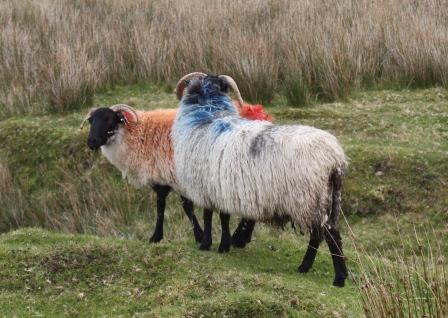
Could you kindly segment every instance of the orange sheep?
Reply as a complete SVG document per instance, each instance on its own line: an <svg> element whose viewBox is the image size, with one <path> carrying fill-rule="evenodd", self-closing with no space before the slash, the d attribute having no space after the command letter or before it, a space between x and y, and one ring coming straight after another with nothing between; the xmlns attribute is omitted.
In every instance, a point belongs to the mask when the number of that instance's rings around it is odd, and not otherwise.
<svg viewBox="0 0 448 318"><path fill-rule="evenodd" d="M175 173L173 157L173 146L171 140L171 130L178 109L161 109L149 111L142 111L123 104L119 104L106 108L95 108L91 109L82 123L81 129L86 121L91 123L87 144L93 150L100 148L104 156L117 168L121 171L123 177L127 180L136 187L151 186L157 195L157 217L156 226L150 242L159 242L163 237L163 226L166 197L172 189L182 195L183 190L178 183ZM192 202L181 195L183 208L192 225L196 241L201 242L203 233L194 213ZM261 105L244 104L241 108L241 116L254 120L271 120L270 116L266 113Z"/></svg>

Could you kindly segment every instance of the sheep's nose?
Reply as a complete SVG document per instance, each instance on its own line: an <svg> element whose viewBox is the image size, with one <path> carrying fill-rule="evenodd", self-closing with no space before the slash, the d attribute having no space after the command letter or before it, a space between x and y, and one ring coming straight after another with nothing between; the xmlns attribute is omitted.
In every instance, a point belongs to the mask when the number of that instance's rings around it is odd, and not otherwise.
<svg viewBox="0 0 448 318"><path fill-rule="evenodd" d="M89 136L87 142L89 148L93 150L95 150L99 148L101 144L101 142L100 138L96 137Z"/></svg>

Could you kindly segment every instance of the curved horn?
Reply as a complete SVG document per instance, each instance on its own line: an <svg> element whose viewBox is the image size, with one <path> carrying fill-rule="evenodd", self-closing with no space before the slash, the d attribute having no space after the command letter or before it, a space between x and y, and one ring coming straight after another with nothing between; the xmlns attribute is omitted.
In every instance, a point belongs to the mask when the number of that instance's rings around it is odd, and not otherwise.
<svg viewBox="0 0 448 318"><path fill-rule="evenodd" d="M115 112L123 110L124 111L129 112L133 115L135 123L138 123L138 115L135 109L128 105L124 104L117 104L110 107L109 108Z"/></svg>
<svg viewBox="0 0 448 318"><path fill-rule="evenodd" d="M178 82L176 88L176 95L179 101L180 100L181 100L186 83L186 81L190 80L191 78L198 77L203 77L207 76L206 74L199 72L193 72L182 77Z"/></svg>
<svg viewBox="0 0 448 318"><path fill-rule="evenodd" d="M225 80L232 89L233 90L240 105L240 110L243 106L243 102L244 103L239 90L236 83L233 79L233 78L227 75L219 75L219 78Z"/></svg>
<svg viewBox="0 0 448 318"><path fill-rule="evenodd" d="M86 116L81 123L79 129L81 129L82 130L86 121L90 118L93 113L94 112L99 108L95 107L93 108L91 108Z"/></svg>

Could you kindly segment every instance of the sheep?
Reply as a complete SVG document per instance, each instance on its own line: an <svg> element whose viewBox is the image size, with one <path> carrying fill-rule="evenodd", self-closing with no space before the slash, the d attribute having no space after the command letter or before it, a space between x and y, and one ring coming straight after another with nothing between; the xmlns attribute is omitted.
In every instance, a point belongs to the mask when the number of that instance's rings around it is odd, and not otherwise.
<svg viewBox="0 0 448 318"><path fill-rule="evenodd" d="M223 230L222 236L230 236L225 228L226 214L240 214L243 218L280 224L289 221L303 232L310 232L310 241L303 260L298 269L301 273L308 272L314 261L319 244L325 239L331 251L335 274L333 285L342 287L348 274L342 247L342 241L338 228L338 219L340 211L342 176L348 164L344 151L336 138L329 133L312 127L296 125L277 125L264 121L248 121L240 117L236 108L227 95L229 87L235 92L240 106L243 102L235 81L227 75L213 76L200 73L193 73L183 77L178 84L178 92L183 93L186 86L172 130L175 168L178 181L186 191L186 195L195 203L206 208L220 210ZM204 225L204 240L209 230L210 222Z"/></svg>
<svg viewBox="0 0 448 318"><path fill-rule="evenodd" d="M169 109L149 111L141 111L124 104L120 104L105 108L92 108L81 124L81 130L87 120L91 123L87 145L94 150L101 148L102 154L116 167L120 170L124 178L137 187L148 185L157 193L157 219L154 232L149 241L155 243L163 239L163 231L164 213L167 196L173 188L177 193L182 193L175 175L172 157L172 147L170 132L177 109ZM195 238L197 242L202 242L203 232L193 211L193 203L181 194L183 208L192 225ZM248 225L252 222L243 220L238 228L245 227L249 230L237 232L234 239L241 248L249 241L252 229ZM248 104L244 106L246 118L263 118L270 119L269 115L264 112L262 106L253 106Z"/></svg>
<svg viewBox="0 0 448 318"><path fill-rule="evenodd" d="M137 187L148 185L156 192L157 212L157 217L155 229L149 241L153 244L163 240L163 227L166 199L171 190L179 191L172 162L172 145L170 141L170 130L176 113L174 109L152 111L148 112L136 110L127 105L119 104L110 107L92 108L81 124L80 129L84 126L85 122L89 121L91 125L87 143L92 150L100 148L103 155L117 168L121 171L123 178L127 179L131 184ZM183 208L192 225L195 238L198 243L202 241L203 232L194 213L192 202L185 197L181 196Z"/></svg>

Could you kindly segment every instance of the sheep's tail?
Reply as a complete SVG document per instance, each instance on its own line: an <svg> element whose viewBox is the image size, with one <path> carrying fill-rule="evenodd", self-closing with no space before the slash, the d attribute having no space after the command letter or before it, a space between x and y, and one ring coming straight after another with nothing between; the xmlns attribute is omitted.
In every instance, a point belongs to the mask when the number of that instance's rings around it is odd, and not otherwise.
<svg viewBox="0 0 448 318"><path fill-rule="evenodd" d="M272 122L272 117L264 110L263 105L257 104L258 105L253 105L246 103L244 103L240 109L240 113L241 117L251 120L261 120L268 121Z"/></svg>
<svg viewBox="0 0 448 318"><path fill-rule="evenodd" d="M327 223L329 225L336 228L338 227L338 221L341 210L342 186L343 171L339 166L338 168L334 169L330 178L330 185L332 194L331 199L331 205L329 213L329 217Z"/></svg>

